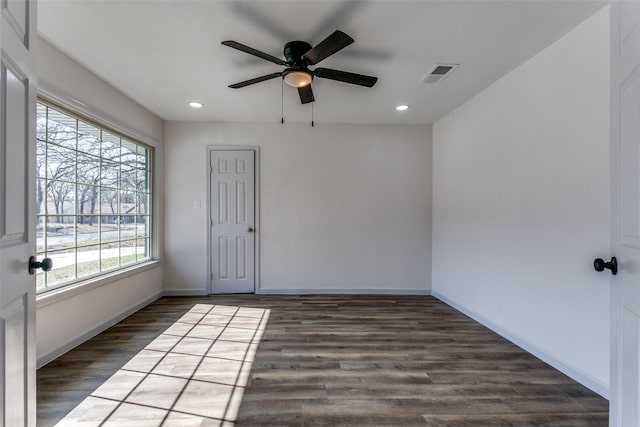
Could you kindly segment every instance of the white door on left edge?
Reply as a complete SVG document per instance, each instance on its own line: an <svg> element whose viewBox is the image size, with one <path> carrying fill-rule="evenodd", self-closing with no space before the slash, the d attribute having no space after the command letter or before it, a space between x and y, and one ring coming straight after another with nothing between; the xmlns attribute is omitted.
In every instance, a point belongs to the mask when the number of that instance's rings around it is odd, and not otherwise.
<svg viewBox="0 0 640 427"><path fill-rule="evenodd" d="M35 142L36 120L36 86L33 47L36 35L35 1L17 0L1 0L0 5L0 228L0 374L3 383L0 389L0 425L14 427L35 426L36 413L35 402L35 294L36 284L34 275L30 275L28 269L29 259L35 252Z"/></svg>
<svg viewBox="0 0 640 427"><path fill-rule="evenodd" d="M611 277L611 375L610 398L610 427L640 427L640 0L611 2L611 37L612 46L611 65L611 166L612 188L611 208L612 234L612 254L619 264L617 274Z"/></svg>
<svg viewBox="0 0 640 427"><path fill-rule="evenodd" d="M254 150L235 150L233 151L211 151L210 158L211 224L211 293L254 293L255 227L255 189Z"/></svg>

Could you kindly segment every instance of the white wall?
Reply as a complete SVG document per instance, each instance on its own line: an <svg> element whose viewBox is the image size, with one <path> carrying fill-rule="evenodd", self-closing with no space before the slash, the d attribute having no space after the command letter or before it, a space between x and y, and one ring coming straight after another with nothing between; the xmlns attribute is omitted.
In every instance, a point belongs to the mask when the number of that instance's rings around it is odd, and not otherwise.
<svg viewBox="0 0 640 427"><path fill-rule="evenodd" d="M38 367L47 363L117 322L148 304L160 296L162 291L162 270L159 266L138 273L119 280L110 280L106 283L89 290L64 299L54 298L54 302L43 299L38 300L36 316L37 320L37 349Z"/></svg>
<svg viewBox="0 0 640 427"><path fill-rule="evenodd" d="M316 125L313 129L307 124L277 124L167 122L165 126L165 255L165 290L198 293L207 291L207 180L206 156L208 145L260 145L260 189L261 193L260 230L260 293L298 292L393 292L426 293L430 290L431 228L431 127L425 126ZM194 208L194 200L202 200L202 209Z"/></svg>
<svg viewBox="0 0 640 427"><path fill-rule="evenodd" d="M97 115L102 122L107 122L119 130L124 131L144 142L155 146L161 144L163 137L162 120L135 102L117 89L88 70L45 40L39 37L36 51L38 78L38 88L40 93L62 101L69 107L75 107L84 114Z"/></svg>
<svg viewBox="0 0 640 427"><path fill-rule="evenodd" d="M36 330L38 367L78 344L115 320L158 297L162 291L162 269L159 263L136 274L125 277L119 276L99 280L98 285L81 292L76 290L62 294L41 296L37 298ZM42 39L38 39L37 49L38 83L40 92L55 101L64 103L67 107L99 120L156 148L156 169L160 168L154 187L156 198L156 232L158 247L162 246L160 231L161 213L158 209L162 192L162 153L163 125L161 120L143 108Z"/></svg>
<svg viewBox="0 0 640 427"><path fill-rule="evenodd" d="M609 391L609 276L592 270L594 257L609 257L609 26L608 9L604 9L580 25L567 35L434 124L433 292L604 395Z"/></svg>

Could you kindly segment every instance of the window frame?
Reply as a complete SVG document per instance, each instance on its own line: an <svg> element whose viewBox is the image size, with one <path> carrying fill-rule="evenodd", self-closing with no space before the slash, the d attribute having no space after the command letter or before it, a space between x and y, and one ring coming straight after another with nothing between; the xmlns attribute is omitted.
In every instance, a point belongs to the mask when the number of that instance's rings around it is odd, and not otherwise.
<svg viewBox="0 0 640 427"><path fill-rule="evenodd" d="M77 135L80 130L79 124L88 125L107 133L118 138L120 150L127 143L135 144L137 156L139 146L145 150L145 167L141 170L146 176L147 183L144 190L134 190L132 193L146 197L145 210L143 214L133 213L135 217L145 216L145 235L139 238L136 231L133 238L122 239L121 227L118 227L118 248L121 242L131 241L136 248L138 240L143 239L148 242L144 259L121 265L122 253L118 252L119 266L102 270L102 257L98 257L98 271L78 277L78 250L87 246L78 244L77 231L74 229L74 244L68 248L73 249L75 254L74 279L65 280L51 286L36 287L36 295L40 305L41 300L49 300L51 296L67 294L71 290L88 290L154 267L159 263L157 244L158 225L156 192L157 162L157 150L155 146L144 142L132 132L120 129L110 124L110 120L97 114L91 114L72 107L63 102L57 102L39 93L37 99L38 108L42 106L53 109L75 120L76 144L75 148L76 160L74 167L78 168L77 157L79 152L85 154L77 145ZM45 207L44 213L37 213L34 219L38 227L43 217L46 225L48 217L59 215L47 212L48 196L45 188L42 202ZM60 250L48 250L45 237L42 251L35 250L39 258L49 253L55 253ZM71 215L74 219L74 228L77 228L77 218L89 215L80 211L75 207ZM99 239L97 245L102 251L101 220L103 214L100 212L95 215L100 225L98 233ZM127 189L119 182L112 190L119 194ZM72 182L74 186L85 185L77 175ZM95 156L100 165L105 161L101 153ZM50 142L47 134L46 141L37 140L36 144L44 143L47 148ZM118 205L117 218L126 214L121 211L122 207ZM105 186L100 182L94 185L102 191ZM36 169L36 180L43 179ZM101 194L98 198L98 204L102 204ZM45 171L45 179L49 179ZM119 165L125 164L121 160Z"/></svg>

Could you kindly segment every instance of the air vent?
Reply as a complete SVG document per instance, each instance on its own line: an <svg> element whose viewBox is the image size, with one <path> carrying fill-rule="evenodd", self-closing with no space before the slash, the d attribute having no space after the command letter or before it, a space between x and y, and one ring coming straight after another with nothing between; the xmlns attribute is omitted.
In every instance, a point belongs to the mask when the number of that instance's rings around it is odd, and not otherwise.
<svg viewBox="0 0 640 427"><path fill-rule="evenodd" d="M440 82L454 70L459 64L436 64L420 81L420 83L433 84Z"/></svg>

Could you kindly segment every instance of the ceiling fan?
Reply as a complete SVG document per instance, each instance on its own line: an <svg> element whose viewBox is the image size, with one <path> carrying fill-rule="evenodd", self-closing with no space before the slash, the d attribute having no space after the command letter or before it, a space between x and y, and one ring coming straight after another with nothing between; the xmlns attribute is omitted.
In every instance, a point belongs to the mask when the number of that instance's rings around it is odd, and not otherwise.
<svg viewBox="0 0 640 427"><path fill-rule="evenodd" d="M283 71L269 74L234 84L228 86L237 89L278 77L282 77L285 83L293 87L297 88L302 104L310 103L315 101L311 85L312 80L316 77L329 79L367 87L372 87L377 81L377 77L369 76L320 67L311 70L307 67L316 64L339 51L355 41L342 31L337 30L314 47L304 41L291 41L285 44L283 53L286 60L279 58L234 41L223 41L222 44L286 67Z"/></svg>

